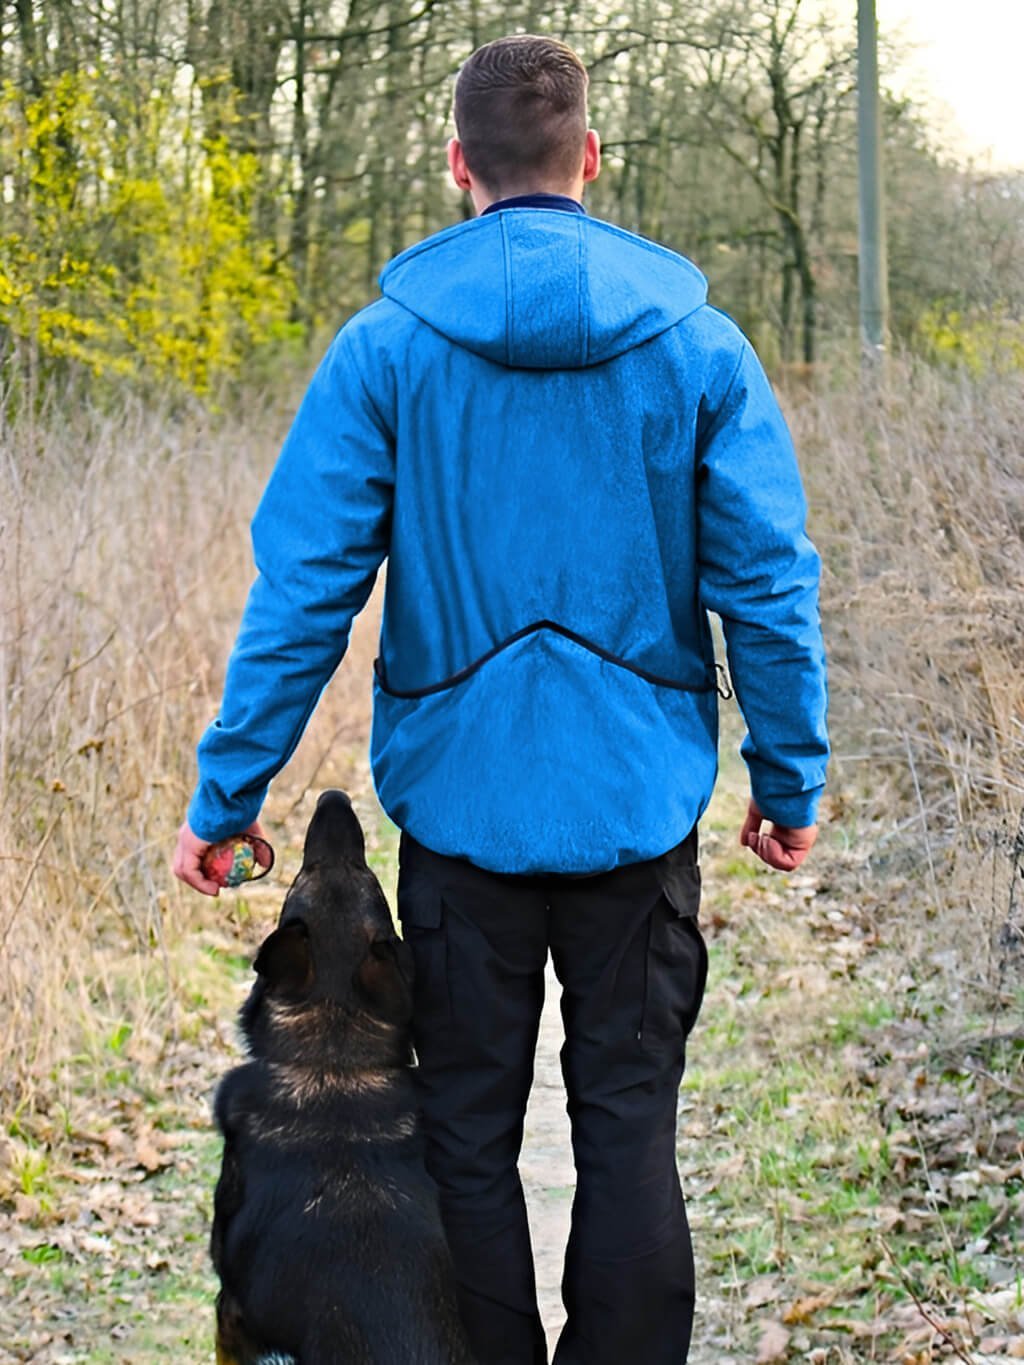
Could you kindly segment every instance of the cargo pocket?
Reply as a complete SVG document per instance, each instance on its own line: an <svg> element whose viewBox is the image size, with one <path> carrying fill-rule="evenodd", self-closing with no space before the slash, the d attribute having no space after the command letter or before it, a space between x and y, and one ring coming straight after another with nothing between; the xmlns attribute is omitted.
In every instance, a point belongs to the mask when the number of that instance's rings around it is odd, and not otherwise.
<svg viewBox="0 0 1024 1365"><path fill-rule="evenodd" d="M679 917L696 917L699 911L701 894L701 875L699 866L693 862L681 862L672 856L677 850L673 850L671 854L665 855L655 863L658 880L667 899Z"/></svg>
<svg viewBox="0 0 1024 1365"><path fill-rule="evenodd" d="M697 921L700 897L700 874L697 865L675 867L663 883L664 893L653 907L648 924L646 975L641 1041L646 1047L656 1050L667 1048L680 1054L699 1014L706 986L708 963L706 946Z"/></svg>
<svg viewBox="0 0 1024 1365"><path fill-rule="evenodd" d="M402 936L412 955L414 967L413 996L413 1033L417 1053L421 1052L421 1040L432 1030L447 1028L451 1018L451 1004L447 965L447 939L443 903L440 890L428 882L417 880L403 881L400 877L397 900Z"/></svg>

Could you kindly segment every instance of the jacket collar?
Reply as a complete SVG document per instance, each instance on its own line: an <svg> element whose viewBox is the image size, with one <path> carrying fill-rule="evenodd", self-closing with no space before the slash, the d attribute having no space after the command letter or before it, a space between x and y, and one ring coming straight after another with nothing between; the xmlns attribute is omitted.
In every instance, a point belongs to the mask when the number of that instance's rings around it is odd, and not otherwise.
<svg viewBox="0 0 1024 1365"><path fill-rule="evenodd" d="M580 202L568 196L547 192L534 192L510 197L493 202L484 209L480 216L508 208L543 208L561 210L574 213L586 214L587 210Z"/></svg>

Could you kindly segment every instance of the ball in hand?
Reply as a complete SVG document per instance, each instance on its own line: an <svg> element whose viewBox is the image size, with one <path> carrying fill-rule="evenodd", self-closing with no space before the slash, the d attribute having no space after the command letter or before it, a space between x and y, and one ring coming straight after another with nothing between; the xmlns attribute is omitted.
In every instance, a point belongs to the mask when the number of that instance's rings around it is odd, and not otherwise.
<svg viewBox="0 0 1024 1365"><path fill-rule="evenodd" d="M253 879L257 872L256 858L252 845L242 838L230 838L211 845L201 858L201 870L207 878L222 887L234 887Z"/></svg>

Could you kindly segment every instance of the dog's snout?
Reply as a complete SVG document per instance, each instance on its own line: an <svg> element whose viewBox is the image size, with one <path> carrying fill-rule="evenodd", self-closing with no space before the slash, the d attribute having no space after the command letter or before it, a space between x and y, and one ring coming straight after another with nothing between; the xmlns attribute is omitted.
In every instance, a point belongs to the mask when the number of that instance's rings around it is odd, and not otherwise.
<svg viewBox="0 0 1024 1365"><path fill-rule="evenodd" d="M303 866L308 867L318 864L332 864L342 860L365 865L365 844L362 830L347 793L339 790L330 790L321 795L306 836Z"/></svg>

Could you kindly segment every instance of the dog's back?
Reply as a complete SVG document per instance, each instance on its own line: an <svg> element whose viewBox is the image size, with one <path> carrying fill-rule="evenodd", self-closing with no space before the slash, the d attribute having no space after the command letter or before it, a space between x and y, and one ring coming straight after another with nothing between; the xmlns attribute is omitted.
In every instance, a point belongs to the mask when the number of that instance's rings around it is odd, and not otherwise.
<svg viewBox="0 0 1024 1365"><path fill-rule="evenodd" d="M226 1144L216 1197L211 1253L223 1286L218 1305L218 1362L233 1365L472 1365L457 1311L453 1274L441 1226L436 1193L424 1167L409 1062L410 995L402 942L396 938L382 895L362 856L362 837L346 799L333 793L322 799L307 838L304 867L287 898L278 929L264 942L255 964L259 977L241 1015L253 1060L228 1074L217 1093L216 1116Z"/></svg>

